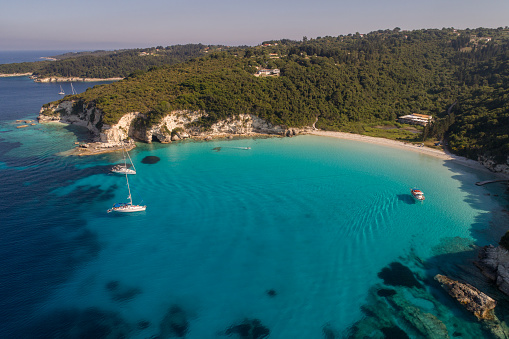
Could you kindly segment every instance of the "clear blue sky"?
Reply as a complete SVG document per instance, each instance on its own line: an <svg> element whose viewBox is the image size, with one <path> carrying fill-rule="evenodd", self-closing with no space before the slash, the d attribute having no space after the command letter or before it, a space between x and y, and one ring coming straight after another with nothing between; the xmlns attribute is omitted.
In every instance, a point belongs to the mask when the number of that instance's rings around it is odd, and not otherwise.
<svg viewBox="0 0 509 339"><path fill-rule="evenodd" d="M305 36L312 38L319 36L335 36L358 32L365 33L380 29L391 29L398 27L404 30L451 27L459 29L483 27L495 28L509 26L509 0L349 0L271 0L248 1L244 0L102 0L75 1L71 0L3 0L0 6L0 50L36 50L40 49L85 50L164 46L189 43L236 45L256 45L265 40L286 38L300 40Z"/></svg>

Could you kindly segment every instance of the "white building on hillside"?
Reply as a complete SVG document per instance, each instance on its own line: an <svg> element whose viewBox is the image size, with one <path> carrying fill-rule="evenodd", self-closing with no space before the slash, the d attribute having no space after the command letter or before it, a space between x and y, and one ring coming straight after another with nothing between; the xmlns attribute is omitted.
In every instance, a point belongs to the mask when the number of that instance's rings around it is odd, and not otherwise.
<svg viewBox="0 0 509 339"><path fill-rule="evenodd" d="M414 114L402 116L398 118L398 122L406 124L414 124L418 125L425 126L434 119L431 115L426 115L414 113Z"/></svg>

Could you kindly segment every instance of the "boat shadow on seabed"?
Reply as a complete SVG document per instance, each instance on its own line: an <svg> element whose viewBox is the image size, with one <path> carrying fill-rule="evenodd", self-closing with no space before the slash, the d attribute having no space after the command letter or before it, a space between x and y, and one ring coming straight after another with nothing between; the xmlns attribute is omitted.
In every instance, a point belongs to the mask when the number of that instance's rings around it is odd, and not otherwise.
<svg viewBox="0 0 509 339"><path fill-rule="evenodd" d="M398 194L397 196L398 200L411 205L416 204L416 202L414 198L410 195L406 194Z"/></svg>

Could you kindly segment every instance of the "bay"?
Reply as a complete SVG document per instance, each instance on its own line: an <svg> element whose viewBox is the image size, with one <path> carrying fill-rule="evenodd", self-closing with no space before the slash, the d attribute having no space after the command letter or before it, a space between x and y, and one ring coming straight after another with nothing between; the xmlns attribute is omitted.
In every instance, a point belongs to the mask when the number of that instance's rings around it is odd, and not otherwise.
<svg viewBox="0 0 509 339"><path fill-rule="evenodd" d="M140 143L131 153L138 175L129 177L135 203L147 204L147 211L126 216L105 212L114 203L126 200L125 178L109 173L112 164L122 162L121 154L108 154L92 157L68 157L60 154L88 135L81 129L54 123L16 129L15 119L35 118L42 103L59 98L56 84L36 84L24 78L0 79L0 185L2 241L0 245L0 305L1 337L69 337L71 333L98 338L119 335L134 338L164 337L225 338L241 324L259 324L270 331L270 338L343 338L371 330L369 319L380 331L391 324L416 337L416 331L397 311L386 315L386 324L379 319L390 307L378 291L393 290L419 312L437 317L451 335L461 332L463 338L488 336L480 326L432 282L435 273L445 273L467 279L476 272L468 270L466 258L475 257L474 245L496 244L508 225L507 198L504 185L475 186L474 182L492 178L491 174L413 152L364 143L313 136L181 142L168 145ZM381 280L381 272L395 263L408 267L420 287L392 286ZM426 202L415 203L408 191L415 185L425 192ZM154 164L141 163L146 156L157 156L161 160ZM392 274L401 281L405 276L401 272Z"/></svg>

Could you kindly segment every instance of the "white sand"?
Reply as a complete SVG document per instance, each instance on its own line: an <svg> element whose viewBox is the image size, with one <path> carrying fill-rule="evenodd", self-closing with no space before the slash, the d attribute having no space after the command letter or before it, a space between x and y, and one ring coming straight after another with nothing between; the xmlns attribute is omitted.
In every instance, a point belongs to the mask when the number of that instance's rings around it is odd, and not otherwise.
<svg viewBox="0 0 509 339"><path fill-rule="evenodd" d="M445 160L450 160L462 165L478 170L487 171L502 178L509 179L509 176L501 173L495 173L491 171L478 162L467 158L447 153L442 150L426 147L425 146L421 147L413 144L382 138L361 135L349 133L317 130L313 130L308 132L310 134L320 136L333 137L335 138L359 141L385 146L404 149L417 152L438 158Z"/></svg>

